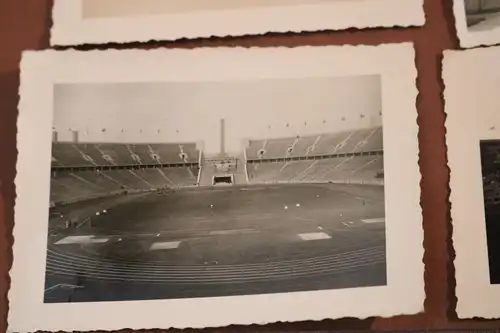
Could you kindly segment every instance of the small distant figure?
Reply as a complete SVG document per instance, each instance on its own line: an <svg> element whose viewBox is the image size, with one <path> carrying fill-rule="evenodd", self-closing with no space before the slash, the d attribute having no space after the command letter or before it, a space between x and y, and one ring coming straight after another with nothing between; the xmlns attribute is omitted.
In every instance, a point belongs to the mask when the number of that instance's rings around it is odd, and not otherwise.
<svg viewBox="0 0 500 333"><path fill-rule="evenodd" d="M288 206L285 205L284 208L284 210L288 210Z"/></svg>
<svg viewBox="0 0 500 333"><path fill-rule="evenodd" d="M70 220L66 220L65 223L65 227L66 229L70 228L71 222L70 224Z"/></svg>
<svg viewBox="0 0 500 333"><path fill-rule="evenodd" d="M211 203L210 208L212 208L213 210L214 206L213 203L212 205Z"/></svg>

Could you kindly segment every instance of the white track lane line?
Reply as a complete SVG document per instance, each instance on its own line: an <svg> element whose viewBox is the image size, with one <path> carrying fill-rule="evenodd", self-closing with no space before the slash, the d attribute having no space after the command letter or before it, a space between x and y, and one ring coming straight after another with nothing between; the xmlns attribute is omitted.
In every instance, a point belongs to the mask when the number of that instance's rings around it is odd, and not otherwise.
<svg viewBox="0 0 500 333"><path fill-rule="evenodd" d="M385 217L381 218L377 218L367 219L360 220L364 223L385 223Z"/></svg>
<svg viewBox="0 0 500 333"><path fill-rule="evenodd" d="M93 238L96 236L92 235L86 235L84 236L69 236L62 239L54 243L55 245L76 244L98 244L105 243L110 239L108 238Z"/></svg>
<svg viewBox="0 0 500 333"><path fill-rule="evenodd" d="M175 249L179 247L180 241L168 241L164 242L154 242L150 247L150 251L162 250Z"/></svg>
<svg viewBox="0 0 500 333"><path fill-rule="evenodd" d="M301 239L305 241L318 240L331 239L331 237L327 234L323 232L317 232L315 233L302 233L297 235L301 238Z"/></svg>

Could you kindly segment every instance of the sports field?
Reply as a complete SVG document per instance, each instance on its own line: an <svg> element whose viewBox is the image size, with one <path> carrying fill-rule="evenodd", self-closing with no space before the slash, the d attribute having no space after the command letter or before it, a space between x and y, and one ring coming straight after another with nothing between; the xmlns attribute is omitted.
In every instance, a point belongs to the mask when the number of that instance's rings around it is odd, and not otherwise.
<svg viewBox="0 0 500 333"><path fill-rule="evenodd" d="M136 300L223 296L345 288L382 285L386 284L384 202L383 187L363 185L312 184L200 188L122 196L65 206L57 211L52 211L49 229L45 302L78 302ZM74 224L68 228L64 221L69 217Z"/></svg>

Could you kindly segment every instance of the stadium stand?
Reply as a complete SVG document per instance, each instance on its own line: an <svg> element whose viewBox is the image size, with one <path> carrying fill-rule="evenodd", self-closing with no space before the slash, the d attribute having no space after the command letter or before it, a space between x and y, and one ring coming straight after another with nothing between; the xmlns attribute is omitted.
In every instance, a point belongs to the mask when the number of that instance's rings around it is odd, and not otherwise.
<svg viewBox="0 0 500 333"><path fill-rule="evenodd" d="M52 145L52 160L60 166L73 166L77 167L82 166L88 166L93 165L90 161L85 159L84 155L82 154L81 150L77 149L77 145L66 143L58 143Z"/></svg>
<svg viewBox="0 0 500 333"><path fill-rule="evenodd" d="M250 183L305 182L345 182L368 183L380 183L383 176L383 148L382 127L377 127L346 132L294 138L292 143L292 138L251 141L246 151L247 155L247 167ZM258 146L273 147L271 151L266 148L263 154L254 154Z"/></svg>
<svg viewBox="0 0 500 333"><path fill-rule="evenodd" d="M288 157L313 156L318 156L334 154L383 150L382 133L382 127L373 128L329 134L324 134L305 136L301 137L272 139L264 140L251 140L246 151L247 160L261 159L263 158L268 159Z"/></svg>
<svg viewBox="0 0 500 333"><path fill-rule="evenodd" d="M197 162L200 152L194 143L181 143L179 144L167 144L169 145L161 144L155 144L151 145L151 149L156 152L160 159L163 164L166 160L170 163Z"/></svg>
<svg viewBox="0 0 500 333"><path fill-rule="evenodd" d="M317 143L319 136L308 136L306 137L298 137L290 148L291 148L287 156L292 157L298 157L305 156L309 155L312 151L312 147Z"/></svg>
<svg viewBox="0 0 500 333"><path fill-rule="evenodd" d="M115 144L111 143L105 144L69 143L53 143L52 150L53 163L58 166L76 167L89 166L102 166L117 165L121 166L134 165L145 165L168 164L193 162L197 162L200 153L195 143L144 144Z"/></svg>
<svg viewBox="0 0 500 333"><path fill-rule="evenodd" d="M128 192L152 191L162 189L186 187L196 185L199 165L197 165L200 152L195 143L181 144L117 144L53 143L52 150L51 204L57 204L70 203Z"/></svg>

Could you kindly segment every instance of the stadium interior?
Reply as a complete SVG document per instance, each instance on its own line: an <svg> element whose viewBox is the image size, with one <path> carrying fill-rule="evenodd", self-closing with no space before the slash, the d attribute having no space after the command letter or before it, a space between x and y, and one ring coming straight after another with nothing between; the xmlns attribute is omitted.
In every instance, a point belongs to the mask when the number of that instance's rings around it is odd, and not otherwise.
<svg viewBox="0 0 500 333"><path fill-rule="evenodd" d="M383 164L382 131L381 127L371 128L332 134L321 134L310 136L260 140L250 140L241 156L232 156L222 153L218 156L206 157L195 143L142 144L112 144L64 143L54 142L52 150L51 206L125 193L133 193L198 186L214 186L218 179L230 179L222 183L242 185L261 183L312 182L340 182L377 183L383 182Z"/></svg>
<svg viewBox="0 0 500 333"><path fill-rule="evenodd" d="M56 87L55 112L52 145L51 183L45 289L45 302L90 302L228 296L377 286L386 284L385 239L384 161L380 76L347 77L215 82L121 84L70 84Z"/></svg>
<svg viewBox="0 0 500 333"><path fill-rule="evenodd" d="M288 291L379 284L385 283L384 240L383 215L383 166L382 127L375 127L351 131L310 136L246 141L241 155L221 154L206 156L197 143L142 144L123 144L53 143L51 189L51 206L46 302L112 300L144 298L211 296L282 291L283 286L288 284ZM158 253L178 248L180 239L196 240L204 234L217 244L199 244L196 251L189 249L173 258ZM302 252L289 233L295 233L304 239L335 241L334 249L320 242ZM160 284L163 291L130 293L117 286L117 279L122 284L132 279L136 288L149 290L149 283ZM335 210L327 209L332 201L341 206ZM250 202L258 207L258 211L244 207ZM298 214L301 203L310 210ZM294 209L294 219L282 214ZM97 247L96 253L89 257L89 247ZM192 256L198 251L204 252L196 261ZM193 284L191 280L204 278L204 283ZM164 206L156 213L143 213L145 209L156 210ZM128 218L142 222L126 225ZM87 293L76 293L84 285ZM356 245L351 244L357 237L362 241ZM173 266L163 268L165 260ZM157 219L169 220L158 225ZM239 244L230 244L239 237ZM105 282L107 292L101 291ZM274 265L270 273L269 261ZM134 275L140 269L143 275ZM241 269L241 275L233 273ZM146 245L147 259L143 250Z"/></svg>

